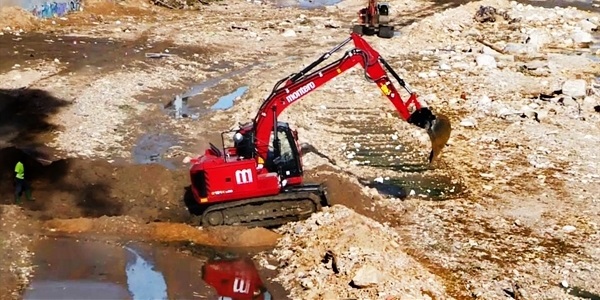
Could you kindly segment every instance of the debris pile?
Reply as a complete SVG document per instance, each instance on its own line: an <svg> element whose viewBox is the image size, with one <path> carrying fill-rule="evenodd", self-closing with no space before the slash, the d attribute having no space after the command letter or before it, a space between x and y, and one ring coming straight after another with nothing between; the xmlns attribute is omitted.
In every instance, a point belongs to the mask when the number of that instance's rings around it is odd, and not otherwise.
<svg viewBox="0 0 600 300"><path fill-rule="evenodd" d="M133 129L122 125L131 122L131 117L146 111L149 107L138 101L134 97L157 87L162 87L166 88L165 81L177 82L186 76L186 70L167 67L156 67L150 71L139 71L133 68L106 76L95 81L94 85L86 87L79 93L71 105L69 105L59 117L61 123L65 125L63 131L59 132L57 137L49 146L65 152L70 157L101 157L105 158L116 157L129 157L130 153L124 143Z"/></svg>
<svg viewBox="0 0 600 300"><path fill-rule="evenodd" d="M496 22L496 17L499 16L510 23L518 21L518 19L514 19L510 18L509 14L504 10L498 10L491 6L480 6L474 17L476 21L481 23L488 22Z"/></svg>
<svg viewBox="0 0 600 300"><path fill-rule="evenodd" d="M28 228L30 224L26 224L26 218L21 209L15 206L0 205L0 251L2 258L0 261L0 293L7 299L21 299L22 290L28 286L30 278L33 274L32 258L33 254L28 250L32 241L30 236L22 232Z"/></svg>
<svg viewBox="0 0 600 300"><path fill-rule="evenodd" d="M340 299L349 298L372 299L385 299L389 297L398 297L416 299L428 299L446 294L439 278L429 272L401 249L403 242L394 230L373 220L358 214L344 206L336 205L315 214L305 221L288 224L276 230L283 235L272 255L279 261L279 274L275 280L279 282L291 291L290 296L295 299ZM261 262L264 266L269 267L264 256Z"/></svg>
<svg viewBox="0 0 600 300"><path fill-rule="evenodd" d="M152 3L156 5L172 9L196 9L200 6L203 5L207 5L211 3L209 2L215 2L220 0L152 0Z"/></svg>
<svg viewBox="0 0 600 300"><path fill-rule="evenodd" d="M27 31L35 29L38 25L38 21L36 17L32 14L24 9L19 7L10 6L10 7L2 6L4 7L0 7L0 31Z"/></svg>

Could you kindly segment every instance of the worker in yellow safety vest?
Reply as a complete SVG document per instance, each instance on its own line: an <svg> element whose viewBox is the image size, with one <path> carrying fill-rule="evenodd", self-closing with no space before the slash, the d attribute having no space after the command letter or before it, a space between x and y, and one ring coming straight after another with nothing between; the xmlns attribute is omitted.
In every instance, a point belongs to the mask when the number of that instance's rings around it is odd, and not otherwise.
<svg viewBox="0 0 600 300"><path fill-rule="evenodd" d="M25 171L23 163L19 160L15 167L15 183L16 187L15 194L15 203L20 205L20 197L23 192L25 192L26 198L31 201L32 200L31 192L31 188L29 184L25 179Z"/></svg>

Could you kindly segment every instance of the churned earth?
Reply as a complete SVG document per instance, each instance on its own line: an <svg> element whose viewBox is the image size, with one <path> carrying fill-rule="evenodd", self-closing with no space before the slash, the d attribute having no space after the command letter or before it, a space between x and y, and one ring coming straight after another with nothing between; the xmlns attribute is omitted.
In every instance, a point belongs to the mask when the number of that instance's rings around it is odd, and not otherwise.
<svg viewBox="0 0 600 300"><path fill-rule="evenodd" d="M238 248L250 253L275 296L299 299L365 298L390 299L598 299L600 268L598 156L600 111L597 2L573 3L579 9L563 7L493 0L470 2L389 1L397 28L394 39L366 38L435 112L447 115L453 123L453 134L440 160L428 166L429 142L426 134L402 121L374 84L366 81L360 68L353 68L291 106L281 117L299 131L300 140L314 150L304 156L307 180L326 183L334 205L308 219L276 229L199 228L182 201L188 179L189 158L201 154L210 144L221 145L220 133L252 119L261 103L279 79L298 71L348 37L350 25L364 1L348 0L322 7L314 3L235 1L210 2L183 10L173 10L142 1L85 1L84 10L61 18L37 20L18 8L0 10L0 139L1 243L0 296L12 299L32 297L51 280L107 280L122 286L95 286L120 297L135 296L134 284L124 284L128 261L152 257L168 288L168 297L202 297L211 295L197 272L213 251ZM64 247L77 254L98 246L111 255L112 268L86 257L85 267L52 273L47 264L61 263L51 248ZM25 165L33 184L35 201L13 206L12 171L16 157L23 152L31 154ZM499 13L492 22L474 18L481 4L495 7ZM191 266L179 275L165 273L171 266L159 257L169 257ZM175 95L190 95L177 117Z"/></svg>

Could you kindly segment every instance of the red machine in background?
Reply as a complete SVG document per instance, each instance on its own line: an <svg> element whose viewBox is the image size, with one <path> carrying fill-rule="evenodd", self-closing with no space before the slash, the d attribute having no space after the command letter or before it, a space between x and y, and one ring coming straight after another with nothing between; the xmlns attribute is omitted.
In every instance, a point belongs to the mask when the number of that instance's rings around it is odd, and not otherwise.
<svg viewBox="0 0 600 300"><path fill-rule="evenodd" d="M359 10L358 15L358 24L353 24L353 32L362 35L376 35L381 38L392 38L394 35L394 26L390 24L390 6L386 3L379 3L375 0L369 0L368 6Z"/></svg>
<svg viewBox="0 0 600 300"><path fill-rule="evenodd" d="M270 300L273 298L262 281L253 261L249 258L235 258L233 259L227 259L211 260L205 263L202 268L202 279L216 290L220 300Z"/></svg>
<svg viewBox="0 0 600 300"><path fill-rule="evenodd" d="M277 226L287 222L305 219L329 203L324 187L318 184L308 184L303 182L302 150L299 146L297 132L291 129L288 124L277 120L278 115L292 104L352 67L359 65L364 68L366 78L374 83L391 102L405 121L427 130L432 142L432 150L429 158L430 162L438 155L450 136L451 127L447 117L435 116L427 107L421 107L416 96L383 58L359 34L351 33L350 37L302 70L277 82L271 94L262 104L255 119L232 133L233 146L225 147L224 138L222 150L211 144L203 155L193 160L190 172L192 195L201 210L203 226L235 225L256 226ZM355 47L348 51L339 59L315 71L309 72L351 41ZM405 103L388 76L386 69L410 95ZM413 112L408 111L411 105L415 107Z"/></svg>

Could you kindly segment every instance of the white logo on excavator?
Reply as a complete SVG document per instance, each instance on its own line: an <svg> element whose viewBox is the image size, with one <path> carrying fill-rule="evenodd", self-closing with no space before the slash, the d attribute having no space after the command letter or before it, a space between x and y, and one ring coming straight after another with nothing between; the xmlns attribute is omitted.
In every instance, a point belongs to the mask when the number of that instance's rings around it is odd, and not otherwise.
<svg viewBox="0 0 600 300"><path fill-rule="evenodd" d="M246 281L240 278L235 277L233 287L233 292L235 293L239 293L248 294L249 292L250 284Z"/></svg>
<svg viewBox="0 0 600 300"><path fill-rule="evenodd" d="M236 183L239 184L244 184L251 183L253 182L253 178L251 169L244 169L242 170L237 170L235 173L236 179Z"/></svg>
<svg viewBox="0 0 600 300"><path fill-rule="evenodd" d="M294 101L316 88L315 82L311 82L303 86L291 94L286 97L287 102L290 103Z"/></svg>

